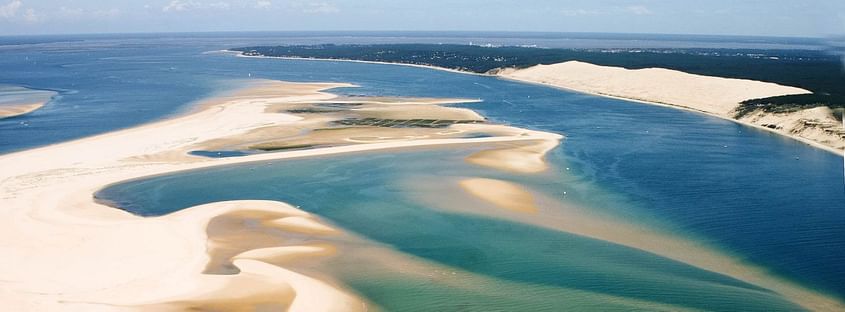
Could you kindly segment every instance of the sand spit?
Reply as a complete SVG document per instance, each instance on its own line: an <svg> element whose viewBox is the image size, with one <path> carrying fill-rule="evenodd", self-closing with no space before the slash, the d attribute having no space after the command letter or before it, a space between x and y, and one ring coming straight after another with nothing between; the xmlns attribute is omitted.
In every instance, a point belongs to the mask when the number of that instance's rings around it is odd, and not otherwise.
<svg viewBox="0 0 845 312"><path fill-rule="evenodd" d="M338 96L321 91L350 85L261 81L233 94L210 100L188 115L116 132L0 156L0 254L0 302L9 311L72 311L154 309L261 307L288 308L292 311L345 311L358 309L364 302L339 288L285 268L284 263L304 258L313 259L332 255L333 246L318 241L336 231L313 217L282 204L251 201L215 203L154 218L142 218L94 201L92 194L107 185L130 179L178 171L257 161L418 146L525 141L535 141L548 135L540 132L484 124L448 125L434 130L445 135L414 139L377 141L365 144L349 142L340 146L223 158L190 156L188 152L212 143L253 144L252 140L270 140L273 130L243 142L240 138L257 130L290 127L308 130L338 118L314 113L293 114L268 112L279 105L330 101ZM247 236L262 238L249 251L232 242L240 235L226 229L240 219L258 220L261 226ZM287 235L317 237L307 242L288 245ZM483 131L487 125L491 130L482 137L465 137L465 131ZM279 237L266 235L265 227L285 234Z"/></svg>
<svg viewBox="0 0 845 312"><path fill-rule="evenodd" d="M845 129L837 131L840 127L830 111L821 112L817 109L804 110L792 113L769 114L759 111L738 120L733 117L741 101L782 95L811 93L803 89L758 81L715 77L691 74L662 68L652 68L631 70L618 67L601 66L577 61L571 61L548 65L538 65L523 69L503 69L496 74L504 78L556 87L598 95L625 99L691 110L735 121L790 137L823 149L839 153L845 148Z"/></svg>
<svg viewBox="0 0 845 312"><path fill-rule="evenodd" d="M27 114L41 108L57 94L57 92L44 90L37 90L15 86L4 86L0 85L0 119L9 118L22 115Z"/></svg>

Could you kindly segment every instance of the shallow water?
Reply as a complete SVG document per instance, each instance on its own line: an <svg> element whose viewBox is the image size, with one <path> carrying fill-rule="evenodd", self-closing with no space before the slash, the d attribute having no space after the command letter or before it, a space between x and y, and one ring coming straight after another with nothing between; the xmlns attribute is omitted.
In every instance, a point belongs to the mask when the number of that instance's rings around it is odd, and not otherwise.
<svg viewBox="0 0 845 312"><path fill-rule="evenodd" d="M441 183L468 176L488 176L504 178L508 175L462 163L468 151L436 149L429 152L405 152L371 153L267 163L256 163L142 180L109 188L97 196L114 201L123 208L144 215L157 215L208 202L246 198L276 200L292 203L319 215L345 229L409 255L435 263L461 274L461 282L474 286L469 290L458 288L446 292L441 281L419 280L419 272L386 272L368 261L340 260L347 265L326 264L325 268L373 302L389 310L420 309L455 309L463 305L479 311L492 307L529 311L541 308L562 307L576 303L600 306L605 301L591 302L586 295L550 296L553 292L565 293L579 291L602 296L682 307L717 310L791 310L797 307L758 287L631 248L584 237L499 219L432 208L414 201L413 196L444 197L444 192L429 192L414 186L413 180L435 179ZM522 182L531 185L554 183L554 176L542 175L535 177L524 177ZM508 291L521 292L527 297L520 298L508 295L499 288L503 284L511 284ZM362 269L383 272L375 276L359 274ZM645 307L643 303L620 304L620 308ZM487 280L490 285L472 283L474 279ZM535 295L533 288L542 288L546 290ZM348 257L342 252L340 258Z"/></svg>
<svg viewBox="0 0 845 312"><path fill-rule="evenodd" d="M352 82L362 87L334 90L349 94L482 98L484 103L464 104L497 122L565 134L566 140L548 156L553 169L540 175L511 175L463 165L459 151L352 156L278 162L256 175L250 165L154 178L111 187L100 195L138 214L155 215L201 203L226 199L280 199L313 211L346 229L405 253L473 276L464 277L488 286L476 291L453 289L434 282L398 275L361 276L353 272L337 272L349 286L384 307L415 309L428 303L449 305L457 300L473 307L512 307L535 301L556 308L566 301L575 307L610 308L610 296L696 308L731 310L764 310L793 309L789 304L740 282L629 248L508 221L439 210L412 199L413 190L394 184L437 172L446 176L469 175L491 176L524 183L550 197L600 213L657 228L716 247L811 288L845 297L845 211L841 157L760 130L697 114L483 77L397 66L349 63L236 58L226 54L203 54L241 41L204 42L193 45L134 40L126 42L54 43L0 50L0 82L61 91L61 95L42 109L23 117L31 126L0 120L0 153L82 137L153 120L183 110L186 104L249 77L287 80ZM533 299L505 298L500 287L515 287ZM630 302L621 299L618 308L624 310Z"/></svg>

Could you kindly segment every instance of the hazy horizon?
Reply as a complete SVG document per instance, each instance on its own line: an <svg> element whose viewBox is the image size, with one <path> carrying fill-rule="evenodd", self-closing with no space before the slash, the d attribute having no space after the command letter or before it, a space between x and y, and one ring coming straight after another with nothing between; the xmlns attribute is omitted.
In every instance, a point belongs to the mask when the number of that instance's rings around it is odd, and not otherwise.
<svg viewBox="0 0 845 312"><path fill-rule="evenodd" d="M14 37L19 36L23 37L54 36L82 36L135 35L153 35L168 34L177 35L248 34L278 34L312 36L318 37L322 36L350 34L366 36L387 35L409 35L413 34L421 36L430 35L448 35L458 37L462 35L545 35L550 36L559 35L563 38L575 35L585 38L597 38L586 35L602 37L609 35L632 36L625 38L651 37L655 38L679 36L687 38L692 37L706 38L710 37L717 38L723 37L746 38L819 39L839 38L845 35L841 34L821 35L761 35L727 34L679 33L614 32L564 31L520 31L498 30L369 30L365 29L359 30L262 30L224 30L170 31L132 31L110 32L73 32L8 34L0 33L0 37Z"/></svg>
<svg viewBox="0 0 845 312"><path fill-rule="evenodd" d="M93 0L48 1L44 0L0 0L0 35L33 35L143 33L332 31L380 32L385 31L531 32L756 36L820 38L845 33L845 1L819 0L804 2L778 0L736 2L721 0L705 2L644 0L638 1L616 0L593 3L589 1L561 1L539 0L517 3L505 1L464 1L455 3L441 0L423 2L368 0L363 1L341 0L306 1L300 0L175 0L115 1L103 4Z"/></svg>

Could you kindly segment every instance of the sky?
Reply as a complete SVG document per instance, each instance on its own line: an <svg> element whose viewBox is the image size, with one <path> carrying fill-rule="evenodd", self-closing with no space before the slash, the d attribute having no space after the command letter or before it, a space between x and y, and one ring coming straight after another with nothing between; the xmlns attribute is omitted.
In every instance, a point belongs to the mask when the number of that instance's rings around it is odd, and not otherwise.
<svg viewBox="0 0 845 312"><path fill-rule="evenodd" d="M0 0L0 35L155 32L252 31L336 31L342 30L425 31L528 31L748 35L817 37L845 34L845 0L607 0L528 0L516 1L494 0L391 0L111 0L71 0L59 1L37 0Z"/></svg>

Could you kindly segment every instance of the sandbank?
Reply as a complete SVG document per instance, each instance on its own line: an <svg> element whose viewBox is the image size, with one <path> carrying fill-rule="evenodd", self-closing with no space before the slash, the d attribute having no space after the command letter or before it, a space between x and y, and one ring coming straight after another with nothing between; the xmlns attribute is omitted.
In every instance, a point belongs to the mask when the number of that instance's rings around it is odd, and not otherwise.
<svg viewBox="0 0 845 312"><path fill-rule="evenodd" d="M513 211L527 213L536 213L538 209L536 205L532 194L520 186L516 184L501 180L485 178L467 178L459 182L460 187L469 193L485 201L492 203L497 206Z"/></svg>
<svg viewBox="0 0 845 312"><path fill-rule="evenodd" d="M27 114L32 112L41 108L57 94L57 92L45 90L38 90L15 86L4 86L0 85L0 119L9 118Z"/></svg>
<svg viewBox="0 0 845 312"><path fill-rule="evenodd" d="M186 209L160 217L144 218L99 203L91 196L104 186L135 178L222 165L321 155L421 146L539 140L545 137L538 131L509 129L510 135L465 138L444 136L363 144L353 143L334 147L224 158L208 158L189 155L188 152L209 142L232 140L257 129L284 126L308 128L334 119L330 117L316 117L318 121L292 114L267 112L271 106L288 103L319 102L337 98L323 90L352 86L348 84L306 84L264 81L232 94L207 101L190 114L133 128L0 156L0 251L5 256L0 259L0 300L7 310L21 311L68 310L196 309L243 307L288 308L292 311L351 311L363 309L365 302L339 287L274 264L298 259L329 256L331 247L317 243L285 245L284 237L264 236L256 241L261 246L246 246L232 243L232 233L219 226L240 218L258 218L262 226L275 227L288 235L315 235L321 237L335 231L316 218L282 203L258 201L244 201L213 203ZM437 130L451 134L456 126L474 126L473 131L483 131L483 125L453 125ZM260 231L249 235L262 235Z"/></svg>
<svg viewBox="0 0 845 312"><path fill-rule="evenodd" d="M441 177L433 180L415 178L410 188L426 190L417 194L439 194L439 196L415 196L415 199L434 207L465 213L497 217L609 242L637 249L733 278L774 292L792 302L813 311L845 311L845 304L838 299L783 278L762 267L747 262L740 256L729 253L692 238L667 229L640 223L561 201L515 182L479 177L458 177L450 179L460 187L453 187ZM466 195L481 201L481 205L467 204ZM484 209L489 205L493 209Z"/></svg>

